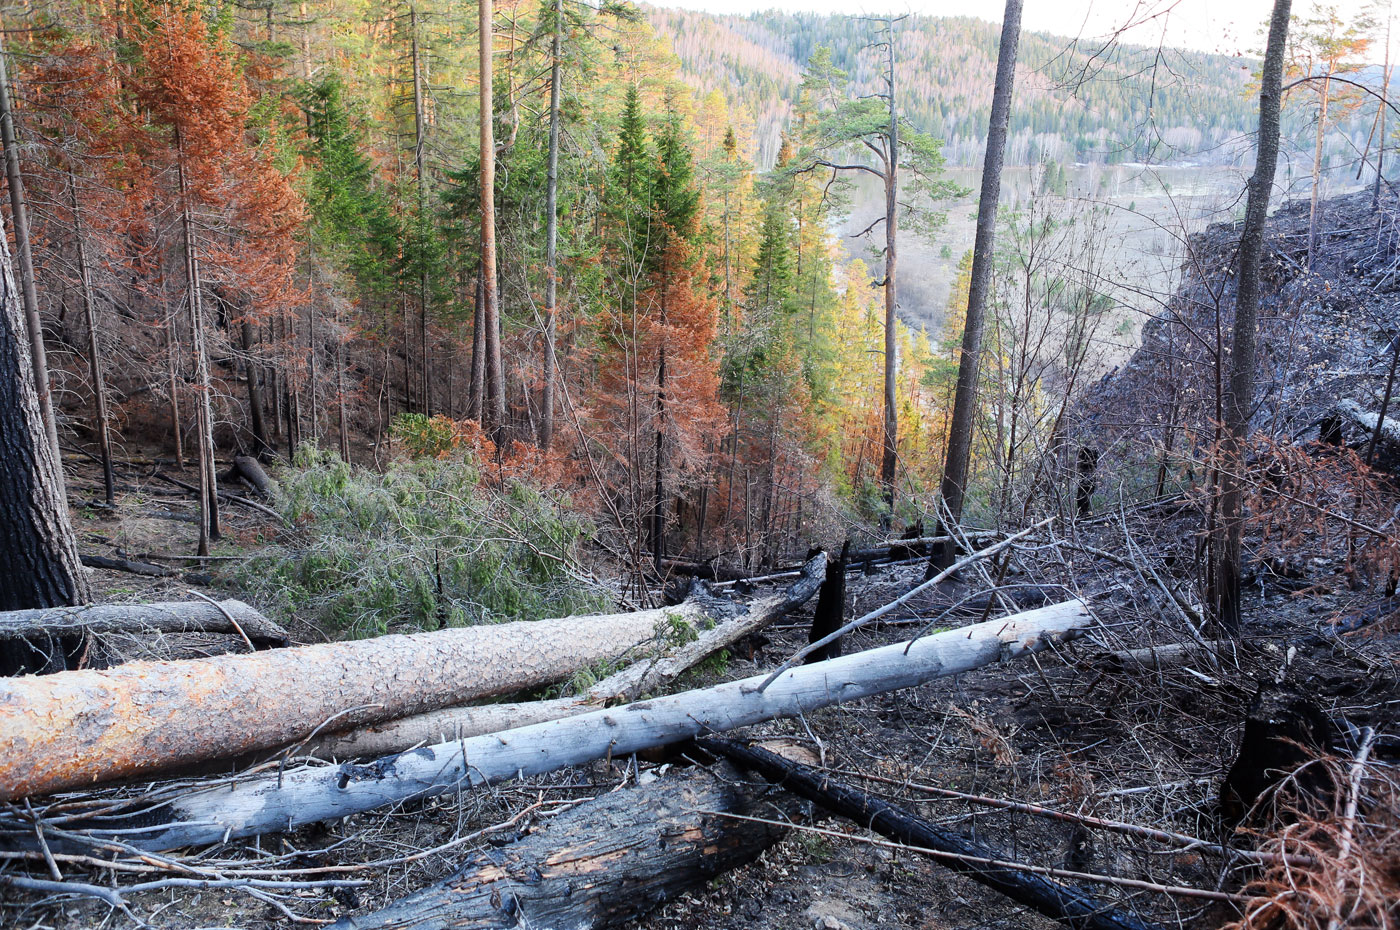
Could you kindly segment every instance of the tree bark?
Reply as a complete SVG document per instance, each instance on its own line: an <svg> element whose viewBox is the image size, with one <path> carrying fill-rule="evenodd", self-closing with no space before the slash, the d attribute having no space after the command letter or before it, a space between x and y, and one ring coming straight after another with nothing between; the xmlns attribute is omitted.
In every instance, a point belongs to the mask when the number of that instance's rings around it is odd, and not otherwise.
<svg viewBox="0 0 1400 930"><path fill-rule="evenodd" d="M200 601L99 605L0 612L0 641L30 638L45 635L83 633L130 632L180 633L199 632L245 635L256 645L281 647L291 644L288 633L249 605L237 600L226 600L216 604Z"/></svg>
<svg viewBox="0 0 1400 930"><path fill-rule="evenodd" d="M411 54L415 136L414 159L417 189L420 233L426 232L427 193L425 167L425 143L422 74L418 36L416 5L410 5ZM431 400L431 368L429 344L429 310L430 272L425 261L419 281L420 341L420 365L422 404L422 413L431 416L433 412Z"/></svg>
<svg viewBox="0 0 1400 930"><path fill-rule="evenodd" d="M0 227L0 610L41 608L80 604L89 601L89 590L68 511L57 447L49 441L35 386L26 321L20 305L4 230ZM33 670L38 657L21 643L0 647L0 673ZM71 643L50 644L49 654L67 650Z"/></svg>
<svg viewBox="0 0 1400 930"><path fill-rule="evenodd" d="M638 699L646 694L660 692L701 661L757 632L810 599L819 586L826 561L823 553L806 564L799 580L781 595L755 601L747 610L698 633L697 637L666 655L644 658L596 683L580 695L550 700L447 708L368 727L317 737L295 748L299 756L341 759L384 755L405 751L415 746L436 743L505 730L580 714L617 702Z"/></svg>
<svg viewBox="0 0 1400 930"><path fill-rule="evenodd" d="M834 780L825 773L785 759L759 747L742 746L729 740L700 740L701 746L828 810L895 841L960 857L938 858L939 863L1032 909L1078 930L1161 930L1156 925L1147 923L1077 889L1047 877L1003 866L974 862L968 859L1000 860L997 853L963 835L932 825L885 801L877 799Z"/></svg>
<svg viewBox="0 0 1400 930"><path fill-rule="evenodd" d="M798 716L838 703L905 688L1039 651L1084 633L1093 621L1086 604L1076 600L786 671L763 691L764 675L497 733L448 741L358 765L298 767L169 798L157 807L114 810L106 821L91 820L83 826L96 838L115 829L129 842L153 850L215 842L293 828L305 824L509 779L544 773L602 758L614 758L776 718ZM51 773L66 751L50 746L27 747L17 765L8 746L0 744L0 785L7 800L42 790L31 766L41 761ZM72 730L61 700L45 702L35 736ZM265 662L326 646L216 659L208 662ZM526 644L498 634L480 645L497 657L504 646L517 656ZM424 650L427 670L456 659L438 650ZM263 693L254 682L238 686L238 700L258 700ZM400 680L367 698L384 701L405 690ZM75 681L89 672L34 678L34 682ZM20 836L0 835L0 842L33 843L32 831ZM421 690L427 673L398 676ZM571 631L573 648L598 638ZM358 706L350 695L343 695L335 710ZM17 706L0 691L0 711ZM0 716L0 738L15 730ZM317 694L314 675L301 698ZM215 706L225 707L224 695L215 695ZM207 707L199 720L208 729ZM299 678L307 683L304 661ZM69 781L86 785L90 777ZM500 663L489 657L487 669Z"/></svg>
<svg viewBox="0 0 1400 930"><path fill-rule="evenodd" d="M968 298L953 408L948 429L948 440L940 494L947 518L954 523L961 522L968 482L987 299L990 288L1001 180L1019 42L1023 0L1006 0L978 207ZM949 542L930 566L930 572L951 565L955 555Z"/></svg>
<svg viewBox="0 0 1400 930"><path fill-rule="evenodd" d="M479 259L475 284L475 298L473 320L473 337L468 405L468 418L483 424L485 405L485 347L486 343L485 330L485 294L483 264Z"/></svg>
<svg viewBox="0 0 1400 930"><path fill-rule="evenodd" d="M78 265L81 295L88 334L89 373L92 384L94 407L94 432L97 437L103 472L105 500L108 505L114 504L114 474L110 436L110 423L105 380L97 331L95 301L86 251L86 239L76 187L76 178L71 169L68 173L69 190Z"/></svg>
<svg viewBox="0 0 1400 930"><path fill-rule="evenodd" d="M245 317L240 324L240 342L245 356L244 367L248 388L250 426L254 442L254 455L259 459L268 460L272 455L272 447L269 441L264 415L264 407L260 382L261 366L256 363L254 354L253 324Z"/></svg>
<svg viewBox="0 0 1400 930"><path fill-rule="evenodd" d="M255 488L257 492L265 498L270 500L273 495L273 486L271 480L256 458L244 455L234 455L232 472L244 479Z"/></svg>
<svg viewBox="0 0 1400 930"><path fill-rule="evenodd" d="M850 541L848 538L843 544L839 558L827 565L825 578L819 594L810 631L809 643L817 641L837 631L844 624L845 604L845 578L850 552ZM810 663L839 657L842 651L841 640L838 639L808 656L805 662Z"/></svg>
<svg viewBox="0 0 1400 930"><path fill-rule="evenodd" d="M881 524L888 527L893 517L896 487L898 423L897 388L898 366L897 327L897 260L898 178L899 153L895 71L895 19L891 16L887 22L889 31L888 46L887 82L889 123L887 132L888 148L884 179L885 191L885 295L884 366L883 399L883 447L880 479L887 508Z"/></svg>
<svg viewBox="0 0 1400 930"><path fill-rule="evenodd" d="M19 161L17 139L5 55L0 51L0 142L3 146L12 212L12 222L20 274L21 294L30 344L30 362L38 404L43 423L46 440L53 448L55 457L59 457L59 445L41 321L39 314L24 183ZM58 488L62 500L66 501L66 487Z"/></svg>
<svg viewBox="0 0 1400 930"><path fill-rule="evenodd" d="M1318 234L1316 227L1326 126L1330 97L1331 70L1333 66L1329 61L1328 72L1324 75L1316 129L1310 200L1306 262L1306 268L1311 271L1314 263Z"/></svg>
<svg viewBox="0 0 1400 930"><path fill-rule="evenodd" d="M757 857L785 835L788 829L765 821L800 816L800 802L746 784L735 769L723 761L712 769L694 768L666 776L641 787L608 793L536 827L527 838L506 846L472 854L450 879L435 883L368 915L345 918L332 926L341 930L456 928L604 928L626 922Z"/></svg>
<svg viewBox="0 0 1400 930"><path fill-rule="evenodd" d="M181 221L185 247L185 268L191 330L191 345L194 358L196 387L199 393L196 414L198 451L197 460L200 473L200 501L201 515L198 554L208 555L210 542L220 539L221 533L213 438L212 385L206 343L199 255L192 213L182 140L177 128L175 135L178 182L181 201Z"/></svg>
<svg viewBox="0 0 1400 930"><path fill-rule="evenodd" d="M554 0L552 8L553 26L551 41L551 60L546 205L546 259L544 357L544 380L539 437L539 448L546 450L550 448L554 431L555 401L557 370L556 340L557 336L557 296L558 274L557 251L558 229L557 202L559 142L561 123L562 47L564 22L563 13L563 0Z"/></svg>
<svg viewBox="0 0 1400 930"><path fill-rule="evenodd" d="M506 417L505 385L500 341L501 331L499 308L495 211L495 159L493 83L493 0L478 0L479 10L480 142L480 210L483 294L484 364L485 395L483 399L482 425L494 441L501 443Z"/></svg>
<svg viewBox="0 0 1400 930"><path fill-rule="evenodd" d="M1239 249L1237 290L1228 386L1224 399L1220 479L1220 518L1216 533L1216 563L1212 574L1210 599L1220 623L1230 632L1238 631L1241 624L1240 585L1243 521L1242 517L1243 487L1238 471L1252 411L1257 348L1257 323L1265 226L1278 156L1282 74L1292 0L1275 0L1261 79L1256 169L1248 184L1248 196Z"/></svg>
<svg viewBox="0 0 1400 930"><path fill-rule="evenodd" d="M100 781L150 774L185 764L235 756L299 741L332 719L341 728L379 722L559 681L592 663L653 647L687 625L698 628L738 609L733 603L704 595L677 606L631 613L487 625L301 647L273 652L173 662L133 662L116 669L0 682L0 799L11 799Z"/></svg>

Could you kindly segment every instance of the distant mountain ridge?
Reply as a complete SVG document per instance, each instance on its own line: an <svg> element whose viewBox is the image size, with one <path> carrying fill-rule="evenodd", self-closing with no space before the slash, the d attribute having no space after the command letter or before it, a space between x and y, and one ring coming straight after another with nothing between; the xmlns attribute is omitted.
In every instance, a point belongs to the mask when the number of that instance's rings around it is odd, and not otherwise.
<svg viewBox="0 0 1400 930"><path fill-rule="evenodd" d="M1114 163L1140 161L1230 163L1249 150L1248 135L1257 116L1246 92L1255 62L1249 59L1182 50L1119 46L1100 56L1066 38L1027 31L1022 38L1007 162L1024 165L1046 160ZM798 94L804 66L815 48L825 45L863 93L876 89L878 74L872 56L859 54L877 28L871 21L855 17L769 11L742 16L645 7L653 28L672 43L686 80L701 91L721 93L741 128L751 128L755 144L754 161L762 168L772 164ZM978 164L990 106L1000 26L977 19L915 16L898 25L896 76L901 107L914 124L944 139L946 156L951 164Z"/></svg>

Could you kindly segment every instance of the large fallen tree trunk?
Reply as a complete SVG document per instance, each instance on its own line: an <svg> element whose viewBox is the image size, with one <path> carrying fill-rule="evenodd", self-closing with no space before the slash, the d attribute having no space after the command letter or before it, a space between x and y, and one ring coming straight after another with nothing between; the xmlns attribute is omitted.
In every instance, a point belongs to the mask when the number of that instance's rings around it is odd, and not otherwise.
<svg viewBox="0 0 1400 930"><path fill-rule="evenodd" d="M824 808L898 842L950 855L937 861L1035 911L1078 930L1158 930L1157 926L1143 921L1073 887L1011 865L998 864L999 857L993 851L960 834L930 824L889 803L833 780L825 773L785 759L758 747L749 747L725 740L702 740L701 747L718 754Z"/></svg>
<svg viewBox="0 0 1400 930"><path fill-rule="evenodd" d="M485 625L196 660L130 663L114 669L0 680L0 800L8 800L228 758L295 743L333 722L348 728L398 718L556 682L597 661L617 659L641 648L658 649L685 629L704 629L741 612L737 604L698 592L681 605L631 613Z"/></svg>
<svg viewBox="0 0 1400 930"><path fill-rule="evenodd" d="M1347 399L1338 403L1335 408L1338 414L1366 429L1371 434L1376 434L1378 421L1380 421L1379 437L1393 446L1400 446L1400 423L1388 417L1381 421L1378 414L1366 410L1355 401Z"/></svg>
<svg viewBox="0 0 1400 930"><path fill-rule="evenodd" d="M785 671L763 689L768 674L507 731L437 743L364 764L308 765L170 797L145 809L125 808L82 824L92 837L119 835L127 842L153 850L208 843L290 829L305 824L506 779L544 773L606 757L614 758L776 718L798 716L830 705L908 687L1042 650L1082 633L1093 622L1086 604L1077 600ZM32 842L32 830L0 837L13 844Z"/></svg>
<svg viewBox="0 0 1400 930"><path fill-rule="evenodd" d="M26 638L83 631L95 633L122 632L190 633L196 632L244 635L257 647L287 646L290 641L288 632L243 601L227 600L221 602L193 601L160 602L144 604L111 604L0 612L0 639ZM4 707L0 705L0 719L4 718Z"/></svg>
<svg viewBox="0 0 1400 930"><path fill-rule="evenodd" d="M542 824L526 838L508 846L474 853L451 878L431 885L368 915L346 918L332 925L340 930L459 928L563 928L591 930L620 924L755 858L788 832L776 823L737 819L724 814L760 816L768 822L798 811L800 802L746 783L733 767L722 762L712 771L698 768L669 775L642 787L609 793Z"/></svg>
<svg viewBox="0 0 1400 930"><path fill-rule="evenodd" d="M589 687L579 696L520 703L508 703L449 708L346 731L318 736L294 748L296 755L333 759L388 755L419 746L501 731L588 712L615 702L633 700L661 690L704 659L758 631L810 599L821 585L826 565L825 554L819 554L805 564L797 582L777 596L757 600L744 612L699 632L695 638L663 656L647 657Z"/></svg>

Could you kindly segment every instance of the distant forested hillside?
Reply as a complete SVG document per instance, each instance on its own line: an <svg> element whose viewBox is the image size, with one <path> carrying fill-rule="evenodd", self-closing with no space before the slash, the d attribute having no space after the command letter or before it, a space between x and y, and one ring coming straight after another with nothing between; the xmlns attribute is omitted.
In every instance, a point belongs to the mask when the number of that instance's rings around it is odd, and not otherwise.
<svg viewBox="0 0 1400 930"><path fill-rule="evenodd" d="M1022 36L1008 163L1029 165L1046 159L1105 162L1190 160L1228 162L1245 148L1243 136L1251 130L1251 99L1245 94L1255 63L1245 58L1123 45L1098 58L1096 47L1041 33L1027 33ZM802 69L816 47L830 46L835 60L862 90L875 90L874 59L861 53L874 29L869 21L855 17L767 11L745 17L653 8L647 11L656 32L669 37L680 59L684 76L701 90L721 92L734 112L752 117L757 163L764 168L772 163L800 85ZM989 114L999 26L978 19L913 16L902 23L897 49L900 106L916 125L944 139L950 164L977 164Z"/></svg>

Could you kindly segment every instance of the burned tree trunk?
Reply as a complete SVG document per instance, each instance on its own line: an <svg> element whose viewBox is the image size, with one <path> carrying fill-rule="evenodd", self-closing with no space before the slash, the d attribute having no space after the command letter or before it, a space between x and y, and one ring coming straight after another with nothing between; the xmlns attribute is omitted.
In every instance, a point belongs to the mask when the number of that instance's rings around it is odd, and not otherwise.
<svg viewBox="0 0 1400 930"><path fill-rule="evenodd" d="M242 349L245 355L244 368L247 381L249 404L249 421L254 443L254 453L257 458L270 459L273 454L273 448L269 440L264 415L264 406L260 385L261 366L257 364L254 349L253 326L250 320L245 316L240 323L240 340Z"/></svg>
<svg viewBox="0 0 1400 930"><path fill-rule="evenodd" d="M878 799L833 780L824 773L785 759L759 747L744 746L729 740L700 740L700 747L723 757L831 811L898 842L948 855L937 860L952 870L957 871L1029 908L1078 930L1157 930L1156 926L1110 907L1107 903L1061 882L1000 862L994 851L960 834L932 825L885 801Z"/></svg>
<svg viewBox="0 0 1400 930"><path fill-rule="evenodd" d="M526 838L508 846L474 853L451 878L431 885L371 914L344 919L332 926L341 930L369 930L373 928L573 928L579 930L614 926L644 914L685 891L701 887L724 872L751 862L786 834L786 827L724 815L755 816L770 821L798 813L799 804L745 783L734 768L722 762L712 770L695 769L662 778L642 787L609 793L541 825Z"/></svg>
<svg viewBox="0 0 1400 930"><path fill-rule="evenodd" d="M0 228L0 610L29 609L81 604L90 598L69 515L57 447L49 441L30 364L27 325L21 309L11 267L8 244ZM60 640L41 643L14 640L0 646L0 673L7 674L64 666L63 657L80 648L80 642Z"/></svg>
<svg viewBox="0 0 1400 930"><path fill-rule="evenodd" d="M1326 766L1311 766L1299 772L1300 767L1335 748L1335 737L1332 725L1316 701L1294 688L1265 685L1254 697L1247 714L1237 756L1222 784L1220 794L1220 811L1225 822L1233 827L1250 818L1257 804L1286 783L1295 796L1289 799L1293 803L1322 797L1335 789Z"/></svg>
<svg viewBox="0 0 1400 930"><path fill-rule="evenodd" d="M835 562L828 564L825 579L818 597L810 632L809 643L816 642L836 632L844 624L846 567L850 550L850 542L848 538L843 544L840 556ZM838 639L815 651L805 661L811 663L841 656L841 640Z"/></svg>

